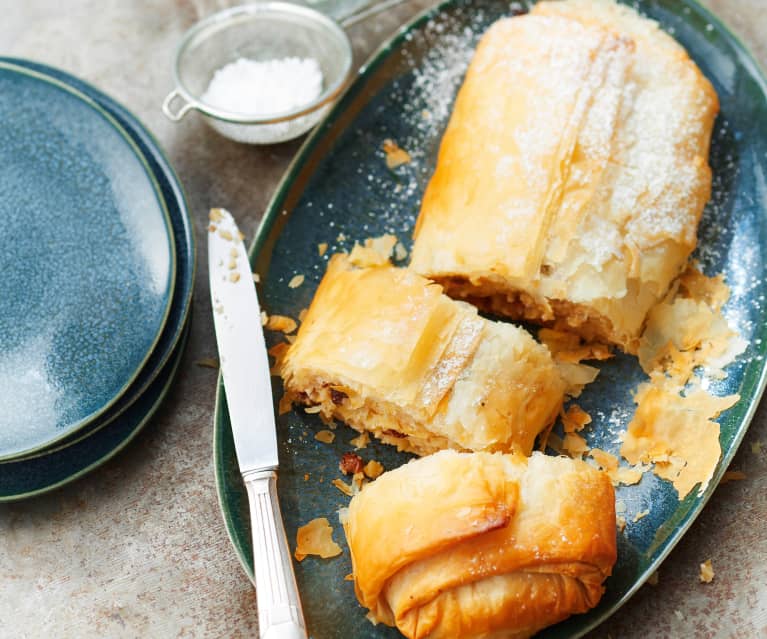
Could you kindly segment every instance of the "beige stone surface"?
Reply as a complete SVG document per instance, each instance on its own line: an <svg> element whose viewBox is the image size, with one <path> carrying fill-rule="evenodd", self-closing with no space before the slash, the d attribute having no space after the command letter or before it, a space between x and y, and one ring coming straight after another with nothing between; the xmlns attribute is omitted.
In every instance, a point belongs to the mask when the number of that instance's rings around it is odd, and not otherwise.
<svg viewBox="0 0 767 639"><path fill-rule="evenodd" d="M254 594L231 549L219 513L214 487L211 445L215 371L194 365L198 359L216 356L208 295L205 245L200 244L192 333L177 382L152 423L123 453L102 468L55 493L21 503L0 506L0 638L254 637L257 629ZM164 146L186 189L198 237L204 238L207 210L215 204L236 212L245 233L251 238L266 203L298 144L261 148L241 146L218 137L194 116L176 126L165 120L158 107L172 85L171 60L180 36L196 19L230 3L211 0L0 0L0 53L31 58L63 68L102 88L138 115ZM658 586L646 586L611 620L591 635L598 638L767 637L767 409L762 406L732 467L745 472L747 479L720 487L699 519L661 568ZM709 0L709 4L753 49L763 66L767 66L767 4L762 0ZM414 1L354 30L353 39L359 62L402 21L429 3ZM698 565L711 558L717 575L710 585L698 582ZM752 452L752 444L764 442L764 451Z"/></svg>

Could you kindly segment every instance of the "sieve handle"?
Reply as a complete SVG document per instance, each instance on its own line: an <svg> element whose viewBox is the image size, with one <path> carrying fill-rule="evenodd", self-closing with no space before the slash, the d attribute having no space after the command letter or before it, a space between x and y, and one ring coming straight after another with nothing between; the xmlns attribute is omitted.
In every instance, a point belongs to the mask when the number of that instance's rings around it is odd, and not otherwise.
<svg viewBox="0 0 767 639"><path fill-rule="evenodd" d="M181 120L187 112L193 108L192 104L186 101L177 89L175 89L168 94L163 102L162 107L163 113L172 121L177 122ZM184 103L178 111L173 111L173 104L177 99Z"/></svg>

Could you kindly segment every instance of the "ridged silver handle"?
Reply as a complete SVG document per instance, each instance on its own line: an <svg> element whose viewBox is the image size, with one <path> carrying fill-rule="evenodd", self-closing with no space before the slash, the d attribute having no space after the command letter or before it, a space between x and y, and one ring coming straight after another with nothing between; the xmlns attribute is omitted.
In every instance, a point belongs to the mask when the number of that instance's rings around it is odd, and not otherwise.
<svg viewBox="0 0 767 639"><path fill-rule="evenodd" d="M259 471L242 474L248 493L252 527L254 564L259 625L260 639L307 639L305 624L285 531L277 496L275 471Z"/></svg>

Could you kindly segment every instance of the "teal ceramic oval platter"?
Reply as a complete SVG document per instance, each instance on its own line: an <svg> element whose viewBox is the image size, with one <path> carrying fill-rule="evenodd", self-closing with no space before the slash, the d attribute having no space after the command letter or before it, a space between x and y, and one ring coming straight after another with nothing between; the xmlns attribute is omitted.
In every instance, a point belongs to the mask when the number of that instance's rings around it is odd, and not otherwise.
<svg viewBox="0 0 767 639"><path fill-rule="evenodd" d="M195 268L195 249L193 232L183 192L172 168L152 137L136 118L123 107L90 85L62 71L26 60L0 58L1 63L29 69L74 88L94 101L122 127L151 172L168 211L177 262L174 285L167 320L155 347L131 385L107 411L70 435L43 450L22 458L0 461L0 502L17 500L47 492L74 480L105 462L126 446L147 423L166 395L175 377L188 333Z"/></svg>
<svg viewBox="0 0 767 639"><path fill-rule="evenodd" d="M139 375L158 342L170 311L177 263L170 218L159 185L139 149L119 122L87 95L53 77L16 65L0 62L0 119L4 123L0 144L0 215L3 220L0 235L4 248L1 257L0 306L0 459L14 458L47 447L90 423L114 404Z"/></svg>
<svg viewBox="0 0 767 639"><path fill-rule="evenodd" d="M307 139L271 201L251 249L252 266L261 275L260 296L266 313L295 317L308 306L331 253L352 248L354 241L392 232L408 247L423 190L434 168L437 149L458 87L477 39L495 19L510 14L510 4L491 0L448 0L404 27L371 59L323 123ZM654 19L681 42L718 91L721 107L712 142L713 194L700 225L697 258L706 274L724 273L732 294L723 312L728 321L750 345L727 370L727 378L711 382L710 390L717 395L738 393L742 399L719 417L722 456L708 488L679 501L673 485L647 472L640 483L615 489L628 525L618 536L618 560L599 607L543 631L537 636L549 638L580 637L618 610L658 567L704 507L739 446L764 390L767 347L767 272L764 261L767 244L767 83L747 50L713 15L691 0L648 0L630 3ZM370 625L355 598L352 583L343 579L352 569L336 512L349 501L329 483L338 475L338 462L356 433L339 424L333 444L317 443L313 434L324 426L314 416L293 410L277 419L280 454L280 500L291 545L295 543L297 528L316 517L328 517L345 553L329 561L309 557L295 565L310 634L314 639L399 637L392 628ZM602 363L598 380L587 388L577 402L595 418L584 433L589 445L618 454L619 436L633 416L632 392L644 378L635 357L620 356ZM225 524L245 570L252 579L252 556L247 505L232 443L225 394L219 381L214 437L214 459L218 492ZM413 162L393 170L387 168L380 145L388 137L410 152ZM408 459L382 444L372 443L360 453L366 459L378 459L390 470ZM288 283L297 273L306 276L303 286L290 288ZM281 341L281 336L267 333L270 345ZM275 406L283 390L275 380ZM320 257L317 246L327 242L327 253Z"/></svg>

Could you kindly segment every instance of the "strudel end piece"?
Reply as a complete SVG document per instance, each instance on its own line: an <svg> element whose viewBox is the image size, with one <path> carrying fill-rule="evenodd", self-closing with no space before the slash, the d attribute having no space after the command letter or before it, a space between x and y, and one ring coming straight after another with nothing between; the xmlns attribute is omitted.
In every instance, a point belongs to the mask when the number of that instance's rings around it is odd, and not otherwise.
<svg viewBox="0 0 767 639"><path fill-rule="evenodd" d="M356 595L375 621L396 627L409 639L435 639L524 638L575 613L583 613L598 604L616 559L616 519L613 487L608 477L583 461L534 453L529 459L511 455L444 451L383 474L352 499L344 526L351 554Z"/></svg>
<svg viewBox="0 0 767 639"><path fill-rule="evenodd" d="M564 384L547 348L537 343L520 327L484 320L471 305L449 299L439 286L406 269L386 265L357 269L344 254L333 256L296 338L279 364L288 400L318 408L325 418L338 418L361 432L367 431L402 450L424 455L441 449L518 451L529 455L537 435L554 421L563 401Z"/></svg>

